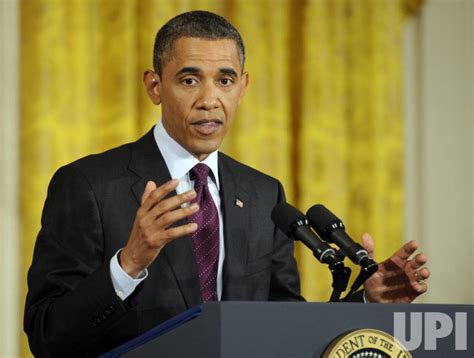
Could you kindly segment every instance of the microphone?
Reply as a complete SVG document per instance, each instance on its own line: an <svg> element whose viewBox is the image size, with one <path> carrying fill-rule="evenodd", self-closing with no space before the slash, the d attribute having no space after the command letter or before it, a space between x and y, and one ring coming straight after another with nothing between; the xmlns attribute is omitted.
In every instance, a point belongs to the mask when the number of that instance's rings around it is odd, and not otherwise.
<svg viewBox="0 0 474 358"><path fill-rule="evenodd" d="M316 204L308 210L307 215L310 224L322 239L328 242L336 244L340 249L342 253L355 263L371 271L375 272L378 266L369 256L367 251L359 244L353 241L345 231L345 227L341 220L338 218L329 210L321 204Z"/></svg>
<svg viewBox="0 0 474 358"><path fill-rule="evenodd" d="M272 211L271 218L275 225L289 237L302 242L310 249L311 249L315 257L321 262L330 265L337 265L343 263L340 259L336 257L334 249L320 239L311 229L308 224L308 220L304 214L290 204L284 202L276 205Z"/></svg>

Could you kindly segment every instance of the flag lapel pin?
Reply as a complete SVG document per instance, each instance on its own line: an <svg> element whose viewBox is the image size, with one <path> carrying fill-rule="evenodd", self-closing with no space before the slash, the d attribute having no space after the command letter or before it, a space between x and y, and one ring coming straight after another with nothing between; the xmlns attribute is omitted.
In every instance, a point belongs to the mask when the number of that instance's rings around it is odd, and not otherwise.
<svg viewBox="0 0 474 358"><path fill-rule="evenodd" d="M240 199L236 198L235 201L235 205L239 207L239 208L243 208L244 206L244 204Z"/></svg>

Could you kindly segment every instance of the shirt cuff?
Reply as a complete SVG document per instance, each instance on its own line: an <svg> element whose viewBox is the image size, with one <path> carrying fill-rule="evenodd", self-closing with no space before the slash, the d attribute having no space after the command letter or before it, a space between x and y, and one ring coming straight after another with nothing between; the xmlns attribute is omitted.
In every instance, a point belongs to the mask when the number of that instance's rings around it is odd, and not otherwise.
<svg viewBox="0 0 474 358"><path fill-rule="evenodd" d="M365 290L363 290L362 295L363 303L367 303L367 301L365 295Z"/></svg>
<svg viewBox="0 0 474 358"><path fill-rule="evenodd" d="M133 293L136 288L143 280L147 278L148 274L148 270L146 269L139 274L135 279L133 278L124 271L120 265L118 259L118 255L121 250L120 250L110 259L110 272L113 285L115 291L119 298L123 301L129 296Z"/></svg>

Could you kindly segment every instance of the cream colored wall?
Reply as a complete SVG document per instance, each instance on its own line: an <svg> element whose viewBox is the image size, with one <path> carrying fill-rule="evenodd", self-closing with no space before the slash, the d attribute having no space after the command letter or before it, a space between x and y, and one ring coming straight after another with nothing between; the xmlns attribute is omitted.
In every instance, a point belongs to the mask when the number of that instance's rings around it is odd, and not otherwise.
<svg viewBox="0 0 474 358"><path fill-rule="evenodd" d="M406 40L406 144L406 239L418 239L429 257L432 274L429 292L418 302L443 303L474 303L474 275L473 271L474 237L474 154L473 150L474 134L474 91L474 0L427 0L420 17L408 25Z"/></svg>
<svg viewBox="0 0 474 358"><path fill-rule="evenodd" d="M18 47L19 43L18 30L18 0L0 0L0 7L0 285L1 289L0 300L0 357L18 357L19 351L19 311L20 307L19 296L19 253L17 192L18 174L18 126L19 122L18 99Z"/></svg>

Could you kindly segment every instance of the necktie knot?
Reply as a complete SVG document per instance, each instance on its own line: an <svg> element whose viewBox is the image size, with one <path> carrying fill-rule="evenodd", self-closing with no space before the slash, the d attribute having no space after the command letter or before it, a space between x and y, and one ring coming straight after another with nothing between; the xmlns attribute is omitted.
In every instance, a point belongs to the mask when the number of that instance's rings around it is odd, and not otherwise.
<svg viewBox="0 0 474 358"><path fill-rule="evenodd" d="M194 182L194 186L197 187L202 186L206 186L208 183L208 178L210 169L207 165L200 163L199 163L193 167L190 171L190 178L195 181Z"/></svg>

